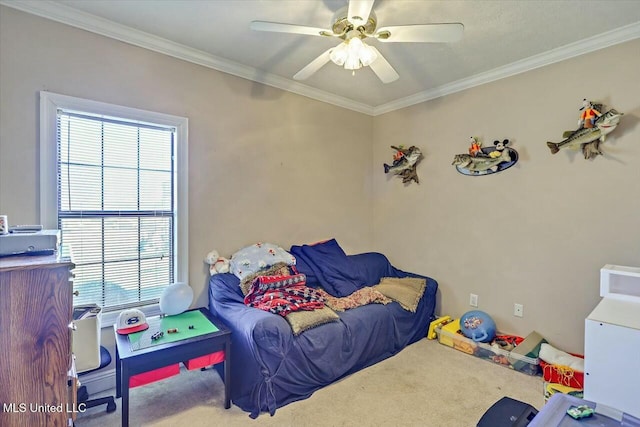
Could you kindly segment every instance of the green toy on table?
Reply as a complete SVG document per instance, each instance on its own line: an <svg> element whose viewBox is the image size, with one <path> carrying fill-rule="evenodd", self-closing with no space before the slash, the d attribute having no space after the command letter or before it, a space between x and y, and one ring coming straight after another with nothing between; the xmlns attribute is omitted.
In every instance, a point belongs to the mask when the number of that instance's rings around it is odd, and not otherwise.
<svg viewBox="0 0 640 427"><path fill-rule="evenodd" d="M594 410L590 407L586 405L581 405L577 406L572 406L567 410L567 414L573 418L578 420L584 418L590 417L594 414Z"/></svg>

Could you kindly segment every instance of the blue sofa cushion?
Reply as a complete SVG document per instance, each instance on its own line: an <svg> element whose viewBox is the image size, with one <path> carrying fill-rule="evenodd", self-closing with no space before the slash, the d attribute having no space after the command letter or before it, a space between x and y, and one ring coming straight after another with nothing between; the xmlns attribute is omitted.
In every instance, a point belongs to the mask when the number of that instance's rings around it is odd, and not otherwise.
<svg viewBox="0 0 640 427"><path fill-rule="evenodd" d="M312 245L292 246L290 252L300 261L297 266L299 273L309 274L315 277L320 285L330 294L336 297L343 297L349 295L358 289L367 285L367 277L364 271L348 257L335 238L327 241Z"/></svg>

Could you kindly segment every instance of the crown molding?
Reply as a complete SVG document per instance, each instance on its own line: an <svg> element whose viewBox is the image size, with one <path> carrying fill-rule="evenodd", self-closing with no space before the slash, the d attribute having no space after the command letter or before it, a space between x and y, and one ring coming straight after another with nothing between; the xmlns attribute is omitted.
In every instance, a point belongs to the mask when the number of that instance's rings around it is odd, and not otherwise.
<svg viewBox="0 0 640 427"><path fill-rule="evenodd" d="M229 60L141 31L96 16L49 0L0 0L0 4L28 13L78 28L186 61L280 89L344 108L369 115L373 115L373 107L362 103L302 84L296 81L273 74Z"/></svg>
<svg viewBox="0 0 640 427"><path fill-rule="evenodd" d="M0 0L0 5L6 6L147 49L206 67L337 106L372 116L383 114L518 74L631 40L640 38L640 22L632 24L576 42L482 73L387 103L377 106L372 106L305 85L290 79L269 73L235 62L144 32L92 15L50 0Z"/></svg>
<svg viewBox="0 0 640 427"><path fill-rule="evenodd" d="M576 42L568 44L528 58L508 64L498 68L447 84L384 104L373 108L373 115L375 116L455 93L481 85L549 65L628 41L640 38L640 22L638 22Z"/></svg>

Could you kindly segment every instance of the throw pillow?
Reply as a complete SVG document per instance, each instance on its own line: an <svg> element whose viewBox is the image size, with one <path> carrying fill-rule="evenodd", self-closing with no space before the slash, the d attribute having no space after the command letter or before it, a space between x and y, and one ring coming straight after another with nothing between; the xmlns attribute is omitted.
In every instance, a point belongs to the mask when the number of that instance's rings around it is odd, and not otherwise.
<svg viewBox="0 0 640 427"><path fill-rule="evenodd" d="M230 272L242 280L247 276L280 262L283 262L288 265L295 265L296 261L295 257L280 247L270 243L257 243L241 249L232 255L230 262Z"/></svg>
<svg viewBox="0 0 640 427"><path fill-rule="evenodd" d="M320 284L327 292L336 297L343 297L349 295L361 287L367 285L366 278L358 268L354 265L335 239L334 239L312 245L304 245L300 247L292 247L292 252L296 253L300 253L302 258L306 258L306 264L313 263L314 273L318 277ZM307 272L301 270L301 272L307 274Z"/></svg>
<svg viewBox="0 0 640 427"><path fill-rule="evenodd" d="M307 330L326 323L337 321L339 317L335 312L328 307L324 306L323 308L310 311L295 311L286 315L285 318L291 327L294 335L298 335Z"/></svg>
<svg viewBox="0 0 640 427"><path fill-rule="evenodd" d="M415 312L418 304L424 292L426 285L426 279L422 278L407 277L403 278L394 278L386 277L381 279L380 283L373 288L388 297L397 302L406 310L411 312Z"/></svg>

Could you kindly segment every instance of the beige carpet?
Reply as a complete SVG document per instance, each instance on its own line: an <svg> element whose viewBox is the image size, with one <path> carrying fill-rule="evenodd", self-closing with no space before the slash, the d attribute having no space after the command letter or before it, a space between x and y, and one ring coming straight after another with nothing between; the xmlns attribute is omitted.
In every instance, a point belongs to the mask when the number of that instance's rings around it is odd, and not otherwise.
<svg viewBox="0 0 640 427"><path fill-rule="evenodd" d="M183 371L180 375L145 386L132 389L130 393L130 426L279 426L415 426L438 427L474 427L484 412L501 397L506 396L529 403L538 409L544 404L542 377L533 377L460 352L433 341L424 339L404 349L397 355L316 392L308 399L290 404L277 410L274 417L264 412L255 421L233 404L229 410L223 409L223 385L215 370L199 371ZM108 415L103 408L93 408L80 415L76 423L76 427L93 427L120 426L121 417L120 399L116 399L118 410Z"/></svg>

